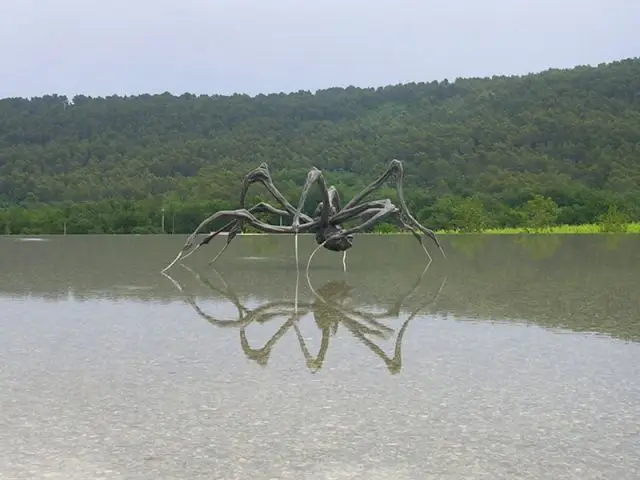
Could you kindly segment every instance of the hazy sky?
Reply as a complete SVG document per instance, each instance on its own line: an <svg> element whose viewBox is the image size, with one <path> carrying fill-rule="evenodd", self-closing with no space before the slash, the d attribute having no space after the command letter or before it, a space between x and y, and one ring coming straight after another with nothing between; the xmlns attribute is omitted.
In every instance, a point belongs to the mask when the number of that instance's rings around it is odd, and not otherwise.
<svg viewBox="0 0 640 480"><path fill-rule="evenodd" d="M497 74L523 73L579 64L593 64L640 55L640 0L175 0L0 0L0 96L36 96L49 93L98 95L152 93L250 93L307 90L337 86L376 86L394 83Z"/></svg>

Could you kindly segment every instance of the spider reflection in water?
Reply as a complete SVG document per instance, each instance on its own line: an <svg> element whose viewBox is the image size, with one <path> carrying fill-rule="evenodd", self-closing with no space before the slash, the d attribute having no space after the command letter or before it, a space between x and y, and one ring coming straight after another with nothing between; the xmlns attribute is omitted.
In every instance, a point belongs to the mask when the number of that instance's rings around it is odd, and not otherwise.
<svg viewBox="0 0 640 480"><path fill-rule="evenodd" d="M418 289L430 266L430 261L408 291L399 297L391 307L380 313L371 313L346 305L348 298L353 288L343 281L329 281L315 291L308 276L308 285L314 298L308 302L300 302L297 297L293 300L280 300L269 302L252 309L246 307L217 271L213 270L222 283L223 288L215 287L210 280L185 265L180 264L204 286L228 299L238 311L238 318L233 320L216 318L204 312L196 301L195 295L187 293L182 285L167 273L163 273L185 297L186 302L191 305L198 314L214 326L239 329L241 346L246 356L263 366L267 364L273 348L286 333L293 329L309 370L314 374L322 368L331 338L337 333L340 324L384 362L390 373L394 374L400 372L402 365L402 343L405 332L413 319L428 306L436 302L446 282L446 276L433 297L427 295L416 309L409 313L397 332L393 354L390 358L381 347L369 337L374 337L384 340L390 338L396 331L383 322L400 316L403 304ZM252 324L264 324L279 318L286 318L273 336L259 349L251 346L247 337L247 329ZM318 352L315 357L311 354L300 330L299 323L302 318L309 314L313 316L315 324L322 334Z"/></svg>

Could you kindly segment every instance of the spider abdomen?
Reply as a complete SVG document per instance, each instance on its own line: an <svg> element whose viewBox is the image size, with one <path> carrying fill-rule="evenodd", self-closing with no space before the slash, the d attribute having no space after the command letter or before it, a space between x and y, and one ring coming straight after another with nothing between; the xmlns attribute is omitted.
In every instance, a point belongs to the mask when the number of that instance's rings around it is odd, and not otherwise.
<svg viewBox="0 0 640 480"><path fill-rule="evenodd" d="M345 251L352 247L353 243L353 235L349 234L345 236L339 234L344 231L341 227L332 225L327 227L318 229L315 236L317 244L321 244L326 241L323 246L325 248L332 251L339 252Z"/></svg>

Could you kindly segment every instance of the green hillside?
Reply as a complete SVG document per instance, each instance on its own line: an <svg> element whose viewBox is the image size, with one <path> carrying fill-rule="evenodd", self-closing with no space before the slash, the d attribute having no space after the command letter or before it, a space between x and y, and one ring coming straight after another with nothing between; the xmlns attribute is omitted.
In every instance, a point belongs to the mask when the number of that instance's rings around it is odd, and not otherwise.
<svg viewBox="0 0 640 480"><path fill-rule="evenodd" d="M348 199L381 172L393 157L405 161L406 187L410 205L421 221L435 228L460 228L470 230L488 226L515 226L544 217L547 223L592 223L614 207L621 218L640 219L640 58L593 66L521 76L406 84L376 88L334 88L316 92L247 96L146 95L102 98L50 96L28 99L13 98L0 100L0 227L13 233L58 233L66 221L70 233L152 231L160 228L160 209L170 216L166 231L189 232L211 210L236 207L243 174L266 160L279 187L294 204L311 165L325 170L328 178ZM260 186L250 192L266 200ZM396 198L391 187L380 194Z"/></svg>

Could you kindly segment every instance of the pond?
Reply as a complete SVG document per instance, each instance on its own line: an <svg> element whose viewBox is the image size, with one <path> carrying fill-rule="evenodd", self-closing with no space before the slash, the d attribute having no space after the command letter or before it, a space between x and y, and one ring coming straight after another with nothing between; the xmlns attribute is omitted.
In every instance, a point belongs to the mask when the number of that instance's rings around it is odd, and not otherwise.
<svg viewBox="0 0 640 480"><path fill-rule="evenodd" d="M1 237L0 246L0 478L5 479L374 479L486 478L491 479L640 479L640 237L630 235L584 236L444 236L445 259L434 249L431 264L412 237L361 235L347 255L347 272L343 272L341 254L320 250L306 275L306 259L315 246L311 236L301 236L300 268L296 271L291 236L240 236L213 267L207 265L224 240L201 250L163 275L159 272L183 245L184 236L64 236L36 238Z"/></svg>

